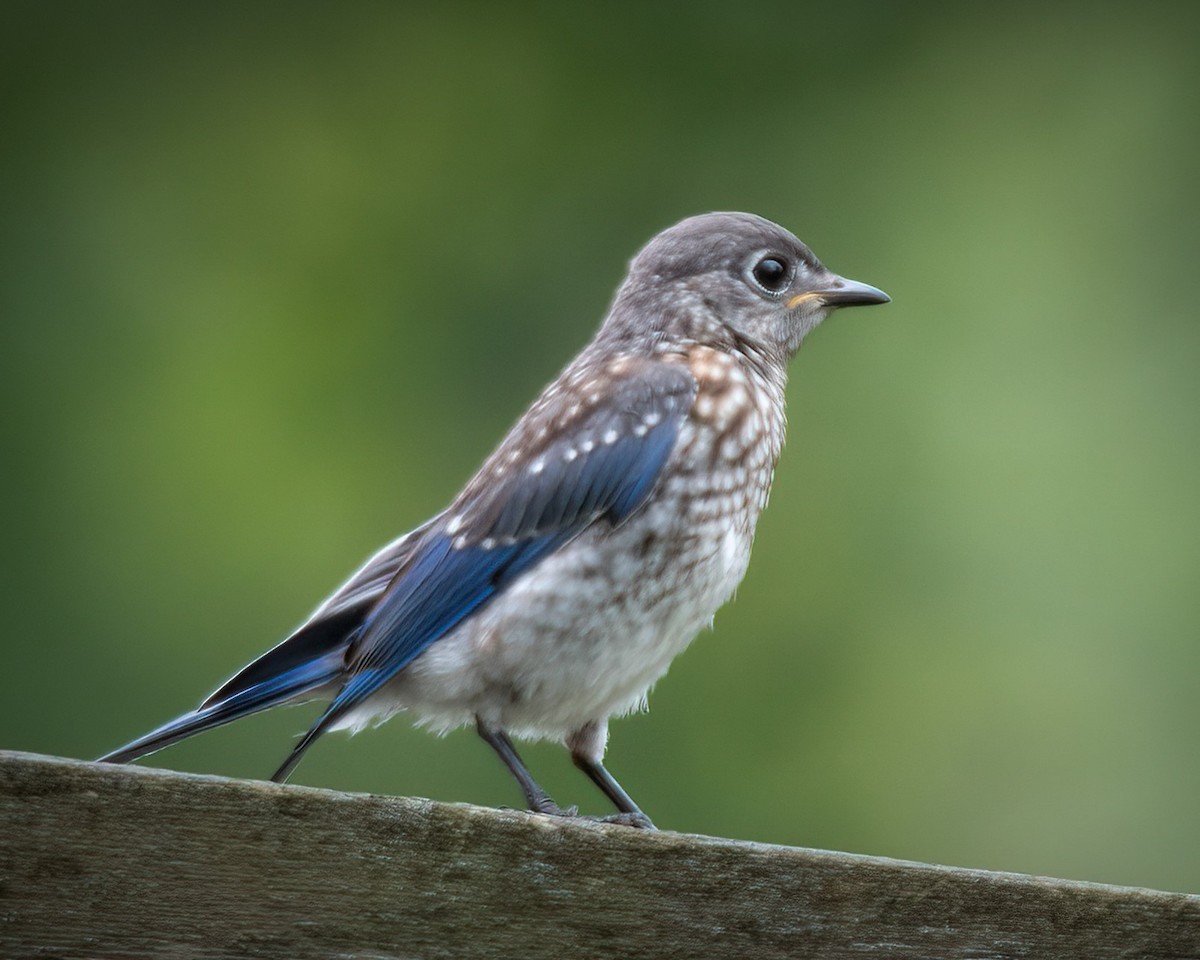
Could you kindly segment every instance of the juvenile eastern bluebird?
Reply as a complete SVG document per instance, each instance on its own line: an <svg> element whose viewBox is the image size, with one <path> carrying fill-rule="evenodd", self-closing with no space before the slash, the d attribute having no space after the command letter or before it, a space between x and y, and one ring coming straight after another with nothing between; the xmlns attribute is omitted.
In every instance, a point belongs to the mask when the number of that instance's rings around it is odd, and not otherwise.
<svg viewBox="0 0 1200 960"><path fill-rule="evenodd" d="M649 828L650 821L602 764L610 718L645 707L648 691L733 592L747 569L755 526L767 498L784 437L786 368L805 336L836 307L887 303L882 290L832 274L797 237L766 219L743 213L715 213L687 219L654 237L634 259L597 335L536 400L447 509L378 552L285 640L244 668L195 709L100 759L121 763L269 707L325 696L332 700L271 779L284 782L313 741L329 729L359 729L406 709L437 732L472 723L517 779L532 811L567 816L529 774L509 736L564 742L574 760L621 812L609 820Z"/></svg>

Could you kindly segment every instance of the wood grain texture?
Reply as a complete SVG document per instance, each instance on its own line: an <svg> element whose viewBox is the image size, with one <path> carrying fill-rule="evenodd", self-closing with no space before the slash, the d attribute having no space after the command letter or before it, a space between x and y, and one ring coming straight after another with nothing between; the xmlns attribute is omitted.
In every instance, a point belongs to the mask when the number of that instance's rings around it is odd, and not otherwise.
<svg viewBox="0 0 1200 960"><path fill-rule="evenodd" d="M563 821L516 812L329 791L0 752L0 957L172 958L567 958L613 957L796 958L1200 958L1200 896L948 868L867 857Z"/></svg>

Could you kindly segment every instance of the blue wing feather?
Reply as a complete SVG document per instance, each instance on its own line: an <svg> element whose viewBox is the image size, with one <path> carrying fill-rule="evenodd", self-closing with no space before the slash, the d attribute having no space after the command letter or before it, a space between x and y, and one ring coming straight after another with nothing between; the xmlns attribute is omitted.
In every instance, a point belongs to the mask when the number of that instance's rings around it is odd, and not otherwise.
<svg viewBox="0 0 1200 960"><path fill-rule="evenodd" d="M602 404L590 410L579 422L541 449L527 453L507 472L504 482L489 484L446 515L460 514L460 526L452 534L443 523L417 550L417 555L365 621L351 664L352 677L328 709L331 720L364 700L424 650L496 596L518 576L600 519L619 524L641 505L652 490L677 440L680 425L694 396L695 384L685 367L647 364L643 374L615 384ZM607 430L617 430L616 440L602 442ZM634 430L651 413L653 425ZM593 442L583 450L585 438Z"/></svg>
<svg viewBox="0 0 1200 960"><path fill-rule="evenodd" d="M331 705L330 712L348 709L371 695L425 649L500 592L510 580L556 548L564 537L548 536L488 550L476 546L455 550L452 538L442 533L429 544L428 551L420 558L404 588L389 596L367 622L363 643L379 638L359 663L358 670Z"/></svg>

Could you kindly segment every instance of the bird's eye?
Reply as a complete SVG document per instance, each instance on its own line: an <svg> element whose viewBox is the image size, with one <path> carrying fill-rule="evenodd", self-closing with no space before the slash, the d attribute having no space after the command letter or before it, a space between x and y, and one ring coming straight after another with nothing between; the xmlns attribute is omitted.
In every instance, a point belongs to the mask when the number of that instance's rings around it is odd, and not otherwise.
<svg viewBox="0 0 1200 960"><path fill-rule="evenodd" d="M775 256L767 256L757 262L751 272L756 283L764 290L770 293L779 293L786 285L789 278L789 268L785 261Z"/></svg>

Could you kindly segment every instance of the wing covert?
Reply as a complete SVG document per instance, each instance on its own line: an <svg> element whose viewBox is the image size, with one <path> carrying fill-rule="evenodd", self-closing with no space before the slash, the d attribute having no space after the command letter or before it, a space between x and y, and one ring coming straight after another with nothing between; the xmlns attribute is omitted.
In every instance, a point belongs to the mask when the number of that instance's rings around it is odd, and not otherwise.
<svg viewBox="0 0 1200 960"><path fill-rule="evenodd" d="M690 372L681 364L626 359L600 390L597 381L604 369L573 381L569 378L544 393L440 520L431 526L366 620L347 662L352 676L318 724L325 726L367 697L436 640L503 591L511 581L596 522L621 523L647 499L670 455L697 388Z"/></svg>

